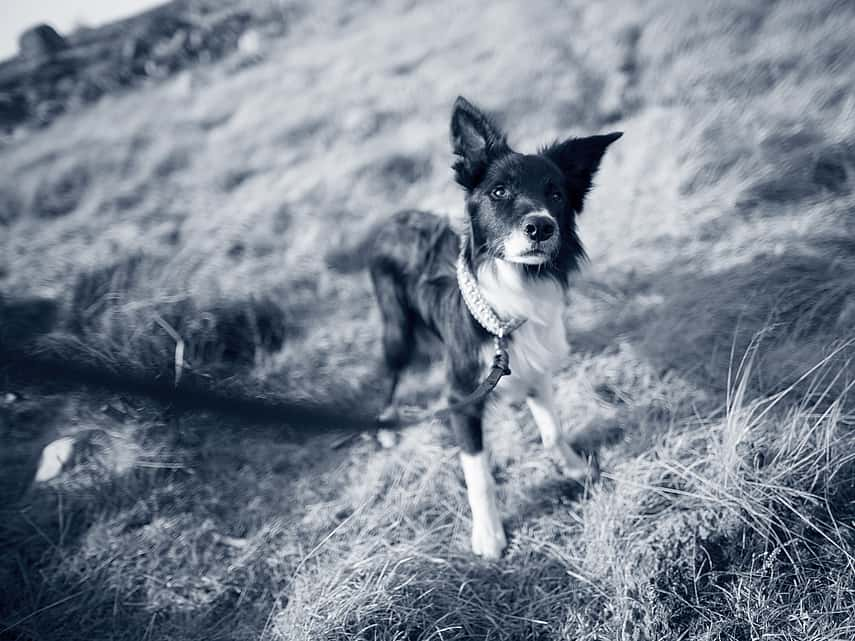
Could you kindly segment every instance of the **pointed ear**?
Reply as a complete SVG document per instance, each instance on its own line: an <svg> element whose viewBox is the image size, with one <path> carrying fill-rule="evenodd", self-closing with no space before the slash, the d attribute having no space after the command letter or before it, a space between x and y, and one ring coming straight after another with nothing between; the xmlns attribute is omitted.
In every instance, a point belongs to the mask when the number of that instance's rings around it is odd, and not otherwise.
<svg viewBox="0 0 855 641"><path fill-rule="evenodd" d="M585 196L591 188L592 179L598 168L602 157L607 147L613 142L622 136L622 131L608 134L567 140L563 142L554 144L540 152L555 163L563 173L566 181L566 186L571 207L579 214L582 210Z"/></svg>
<svg viewBox="0 0 855 641"><path fill-rule="evenodd" d="M489 160L509 151L504 135L491 119L463 97L458 97L453 108L450 131L453 151L459 158L453 165L456 181L468 190L473 189L481 180Z"/></svg>

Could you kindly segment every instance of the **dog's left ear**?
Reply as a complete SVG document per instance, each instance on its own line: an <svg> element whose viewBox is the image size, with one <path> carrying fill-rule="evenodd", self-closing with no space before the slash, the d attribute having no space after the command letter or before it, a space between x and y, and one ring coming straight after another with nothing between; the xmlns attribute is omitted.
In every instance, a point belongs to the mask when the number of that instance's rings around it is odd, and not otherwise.
<svg viewBox="0 0 855 641"><path fill-rule="evenodd" d="M569 140L554 144L543 150L542 154L554 162L562 172L565 178L570 207L578 214L582 211L585 196L591 187L593 177L597 170L607 147L622 136L622 131L607 134Z"/></svg>

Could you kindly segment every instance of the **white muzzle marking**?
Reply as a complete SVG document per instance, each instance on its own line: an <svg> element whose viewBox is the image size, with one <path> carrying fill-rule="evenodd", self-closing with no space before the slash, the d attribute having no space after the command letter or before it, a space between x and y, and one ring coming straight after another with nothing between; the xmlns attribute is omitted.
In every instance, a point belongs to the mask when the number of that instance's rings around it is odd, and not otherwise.
<svg viewBox="0 0 855 641"><path fill-rule="evenodd" d="M538 265L545 263L550 259L557 248L557 243L561 241L556 233L549 240L539 243L535 243L525 235L523 231L516 229L504 239L503 246L504 259L508 261L521 264ZM554 217L546 210L538 210L528 214L539 216L550 219L557 230L558 224ZM530 253L534 250L542 249L541 253Z"/></svg>

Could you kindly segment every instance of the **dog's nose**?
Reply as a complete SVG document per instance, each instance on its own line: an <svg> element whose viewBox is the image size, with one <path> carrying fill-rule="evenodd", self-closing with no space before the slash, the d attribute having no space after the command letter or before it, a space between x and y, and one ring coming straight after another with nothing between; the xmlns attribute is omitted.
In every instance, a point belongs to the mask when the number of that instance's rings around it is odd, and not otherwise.
<svg viewBox="0 0 855 641"><path fill-rule="evenodd" d="M549 217L541 215L529 215L524 219L523 226L523 230L527 237L536 242L544 241L550 238L555 231L555 222Z"/></svg>

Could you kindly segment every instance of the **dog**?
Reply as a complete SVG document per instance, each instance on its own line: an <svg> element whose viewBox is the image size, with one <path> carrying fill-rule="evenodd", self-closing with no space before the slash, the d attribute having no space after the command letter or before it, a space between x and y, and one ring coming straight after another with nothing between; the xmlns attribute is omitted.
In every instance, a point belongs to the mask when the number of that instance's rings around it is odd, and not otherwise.
<svg viewBox="0 0 855 641"><path fill-rule="evenodd" d="M382 342L385 366L392 382L388 400L391 409L400 373L410 364L421 336L427 334L440 339L444 349L451 426L461 449L460 457L472 516L471 550L486 558L499 558L507 544L483 441L484 400L455 407L477 387L493 358L492 348L498 334L506 345L511 375L501 381L497 389L525 399L546 448L556 453L567 475L582 482L589 474L588 461L573 449L561 427L554 402L551 376L569 351L562 317L569 280L586 256L575 225L604 152L622 133L567 139L525 156L513 150L494 120L461 96L452 107L451 128L455 180L464 189L465 213L463 228L456 231L446 218L416 210L401 211L372 229L358 248L350 251L351 260L368 267L382 318ZM331 263L344 267L341 257Z"/></svg>

